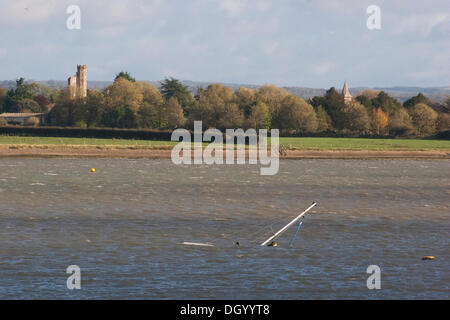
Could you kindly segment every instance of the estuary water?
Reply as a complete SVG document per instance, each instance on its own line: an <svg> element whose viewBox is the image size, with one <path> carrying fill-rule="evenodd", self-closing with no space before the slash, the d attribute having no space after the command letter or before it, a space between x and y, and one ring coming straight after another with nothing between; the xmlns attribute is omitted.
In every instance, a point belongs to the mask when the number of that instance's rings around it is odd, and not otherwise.
<svg viewBox="0 0 450 320"><path fill-rule="evenodd" d="M168 160L94 159L0 159L0 299L325 299L450 299L450 161L384 160L281 160L279 173L274 176L260 176L259 167L253 165L177 166ZM288 246L295 229L291 229L278 240L279 246L275 248L260 247L261 243L314 201L319 204L305 219L293 246ZM80 266L81 273L81 290L68 290L66 283L68 276L65 269L72 265ZM381 269L381 290L367 289L367 267L375 264ZM182 245L183 241L212 243L215 247L195 247ZM426 254L436 256L435 261L421 261Z"/></svg>

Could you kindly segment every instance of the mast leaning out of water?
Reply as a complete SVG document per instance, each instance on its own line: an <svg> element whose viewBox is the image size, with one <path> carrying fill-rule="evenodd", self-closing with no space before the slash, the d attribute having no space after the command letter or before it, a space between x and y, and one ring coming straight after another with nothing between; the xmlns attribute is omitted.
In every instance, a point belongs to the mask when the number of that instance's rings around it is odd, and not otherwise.
<svg viewBox="0 0 450 320"><path fill-rule="evenodd" d="M286 225L272 236L261 244L261 246L265 246L269 244L270 243L285 232L287 230L300 219L308 212L317 205L317 202L313 202L313 204Z"/></svg>

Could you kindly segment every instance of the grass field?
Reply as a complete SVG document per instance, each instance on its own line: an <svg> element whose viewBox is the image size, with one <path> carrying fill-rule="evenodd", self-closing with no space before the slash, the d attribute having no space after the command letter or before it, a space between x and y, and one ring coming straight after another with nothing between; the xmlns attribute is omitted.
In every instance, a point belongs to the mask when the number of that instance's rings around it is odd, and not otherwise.
<svg viewBox="0 0 450 320"><path fill-rule="evenodd" d="M450 140L444 140L403 139L378 139L356 138L301 138L281 137L280 144L291 150L384 150L388 151L437 150L450 150ZM178 143L177 142L165 141L136 140L114 139L80 138L37 137L4 136L0 136L0 146L18 147L46 145L51 146L88 146L110 148L119 147L141 148L158 149L169 149Z"/></svg>
<svg viewBox="0 0 450 320"><path fill-rule="evenodd" d="M380 150L393 151L432 150L450 150L450 140L435 140L413 139L379 139L357 138L288 138L280 138L280 143L289 149L302 150Z"/></svg>
<svg viewBox="0 0 450 320"><path fill-rule="evenodd" d="M0 145L30 145L34 146L43 145L68 146L96 146L103 147L110 146L112 147L116 146L118 147L122 146L137 147L162 148L166 149L175 146L178 142L164 141L142 140L110 139L86 138L49 137L35 137L13 136L0 136Z"/></svg>

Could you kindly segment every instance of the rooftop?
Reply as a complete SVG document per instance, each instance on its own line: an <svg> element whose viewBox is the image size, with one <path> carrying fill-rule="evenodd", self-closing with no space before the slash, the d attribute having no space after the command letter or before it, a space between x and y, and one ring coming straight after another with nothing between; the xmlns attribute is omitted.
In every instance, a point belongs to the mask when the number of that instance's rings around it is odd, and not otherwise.
<svg viewBox="0 0 450 320"><path fill-rule="evenodd" d="M46 114L44 113L2 113L1 115L0 113L0 117L25 117L40 116Z"/></svg>

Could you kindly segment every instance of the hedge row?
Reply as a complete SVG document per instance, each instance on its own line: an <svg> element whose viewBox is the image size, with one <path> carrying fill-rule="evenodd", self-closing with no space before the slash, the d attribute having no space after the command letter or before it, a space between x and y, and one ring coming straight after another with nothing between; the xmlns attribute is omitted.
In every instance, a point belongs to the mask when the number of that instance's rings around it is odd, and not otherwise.
<svg viewBox="0 0 450 320"><path fill-rule="evenodd" d="M0 128L0 135L19 136L59 137L88 138L124 139L147 140L154 140L171 141L171 131L144 130L132 129L100 128L89 128L85 129L81 128L63 127L37 127L15 126L5 126Z"/></svg>
<svg viewBox="0 0 450 320"><path fill-rule="evenodd" d="M0 127L0 135L17 136L61 137L90 138L121 139L150 140L170 141L172 132L170 131L164 131L144 129L129 129L107 128L87 128L89 129L66 127L44 127L8 126ZM360 135L355 136L334 131L333 131L319 133L297 134L290 135L288 134L283 134L284 137L336 137L383 138L395 138L394 136ZM428 138L450 140L450 131L445 131ZM270 137L270 130L268 134Z"/></svg>

